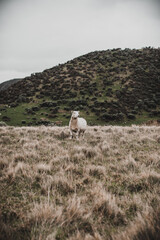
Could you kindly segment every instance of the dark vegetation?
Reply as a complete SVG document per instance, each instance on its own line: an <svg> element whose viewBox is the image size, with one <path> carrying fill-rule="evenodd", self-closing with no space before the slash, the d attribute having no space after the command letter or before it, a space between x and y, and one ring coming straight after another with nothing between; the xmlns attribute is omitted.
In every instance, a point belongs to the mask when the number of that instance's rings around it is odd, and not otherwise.
<svg viewBox="0 0 160 240"><path fill-rule="evenodd" d="M21 78L17 78L19 79L14 79L6 81L0 84L0 91L3 91L7 89L14 84L21 80Z"/></svg>
<svg viewBox="0 0 160 240"><path fill-rule="evenodd" d="M111 123L120 124L141 123L152 119L160 119L160 48L156 49L148 47L139 50L135 49L132 50L128 49L116 49L104 51L95 51L49 69L45 70L41 73L35 73L11 86L0 94L1 112L0 121L6 122L10 125L38 125L43 124L47 125L53 122L60 125L66 125L70 116L70 111L77 109L81 111L83 116L88 120L89 124L102 124Z"/></svg>

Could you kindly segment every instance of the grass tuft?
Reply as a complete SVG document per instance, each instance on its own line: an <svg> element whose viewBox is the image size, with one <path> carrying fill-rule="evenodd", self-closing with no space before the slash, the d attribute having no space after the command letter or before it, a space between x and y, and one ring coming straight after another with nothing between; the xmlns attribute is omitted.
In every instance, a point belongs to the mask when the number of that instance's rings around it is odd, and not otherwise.
<svg viewBox="0 0 160 240"><path fill-rule="evenodd" d="M154 239L158 240L159 228L159 210L160 194L159 190L160 178L160 150L158 141L160 133L160 127L134 126L129 127L107 126L88 127L84 139L69 141L69 127L0 127L0 145L1 149L0 156L0 239L12 240L14 239L21 240L37 239L58 240L85 240L115 240L119 239L126 240L144 240Z"/></svg>

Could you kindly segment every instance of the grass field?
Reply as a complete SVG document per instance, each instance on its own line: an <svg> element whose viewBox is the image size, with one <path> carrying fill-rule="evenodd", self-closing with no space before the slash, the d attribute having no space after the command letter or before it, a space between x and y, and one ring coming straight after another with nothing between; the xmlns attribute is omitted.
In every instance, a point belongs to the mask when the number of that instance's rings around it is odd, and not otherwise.
<svg viewBox="0 0 160 240"><path fill-rule="evenodd" d="M149 240L151 239L158 240L160 235L160 127L153 126L149 127L132 125L131 127L105 126L88 127L84 139L74 140L69 140L69 127L0 127L0 239L11 240L15 239L18 240L66 240L119 240Z"/></svg>
<svg viewBox="0 0 160 240"><path fill-rule="evenodd" d="M30 114L26 113L25 109L29 107L28 106L27 103L23 103L18 105L19 106L12 108L8 107L7 106L5 111L1 111L5 105L0 105L0 123L5 121L8 126L22 127L27 126L36 126L38 121L42 119L46 120L50 122L50 125L56 125L56 122L60 122L60 126L65 126L69 124L69 122L71 115L71 111L64 111L64 105L60 108L57 114L55 114L55 117L52 117L48 108L41 108L37 111L32 114ZM81 117L84 117L89 125L101 125L101 126L113 124L112 125L126 126L130 126L133 124L139 125L147 123L149 121L154 120L160 119L156 116L152 116L151 118L148 113L144 111L139 114L136 115L136 119L129 119L125 117L123 120L114 120L106 121L99 118L97 117L95 113L92 112L86 113L83 109L80 113ZM38 105L33 103L33 104L29 103L30 108L35 107ZM5 115L8 119L8 121L2 120ZM25 123L22 122L25 121ZM40 125L42 124L37 124Z"/></svg>

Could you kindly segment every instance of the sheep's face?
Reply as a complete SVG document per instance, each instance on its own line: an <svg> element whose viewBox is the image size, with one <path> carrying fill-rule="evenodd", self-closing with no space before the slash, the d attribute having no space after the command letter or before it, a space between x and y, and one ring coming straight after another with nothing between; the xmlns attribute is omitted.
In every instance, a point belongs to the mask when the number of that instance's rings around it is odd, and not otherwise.
<svg viewBox="0 0 160 240"><path fill-rule="evenodd" d="M74 119L78 118L79 114L79 111L72 111L72 118L74 118Z"/></svg>

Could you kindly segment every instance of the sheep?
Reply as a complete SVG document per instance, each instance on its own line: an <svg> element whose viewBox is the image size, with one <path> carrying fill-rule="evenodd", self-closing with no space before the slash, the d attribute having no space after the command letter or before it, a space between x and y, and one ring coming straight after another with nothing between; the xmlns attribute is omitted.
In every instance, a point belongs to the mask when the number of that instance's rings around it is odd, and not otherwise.
<svg viewBox="0 0 160 240"><path fill-rule="evenodd" d="M73 133L76 133L76 139L78 139L81 133L82 133L84 137L84 133L87 127L87 123L85 119L83 118L79 118L79 111L72 111L71 114L72 112L71 118L69 124L70 135L70 139L74 138L73 137Z"/></svg>

